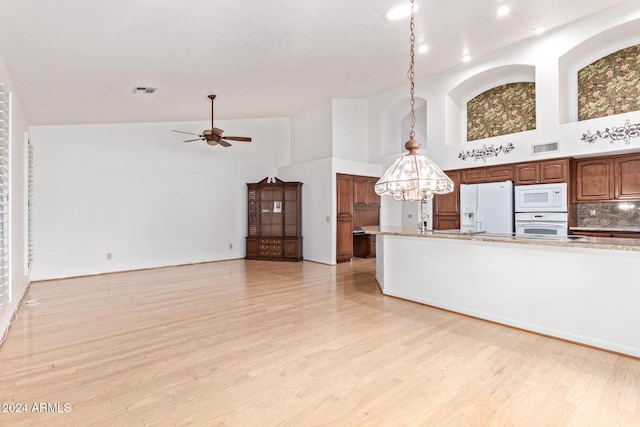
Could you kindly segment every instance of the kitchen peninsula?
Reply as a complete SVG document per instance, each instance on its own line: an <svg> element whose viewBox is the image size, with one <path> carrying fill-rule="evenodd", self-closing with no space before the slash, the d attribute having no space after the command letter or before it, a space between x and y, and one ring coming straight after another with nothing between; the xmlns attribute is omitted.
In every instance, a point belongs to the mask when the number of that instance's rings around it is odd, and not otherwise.
<svg viewBox="0 0 640 427"><path fill-rule="evenodd" d="M640 358L640 331L636 326L640 318L640 284L637 278L637 267L640 261L640 241L633 239L600 238L590 237L555 239L520 238L509 235L496 235L453 232L420 232L414 229L390 228L367 228L368 232L377 233L376 278L381 290L385 294L555 337L634 356Z"/></svg>

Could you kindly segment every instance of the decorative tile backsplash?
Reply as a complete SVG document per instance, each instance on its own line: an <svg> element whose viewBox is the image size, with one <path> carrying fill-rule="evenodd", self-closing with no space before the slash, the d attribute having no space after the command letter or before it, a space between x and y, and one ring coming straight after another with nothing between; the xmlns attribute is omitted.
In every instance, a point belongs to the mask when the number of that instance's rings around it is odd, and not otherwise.
<svg viewBox="0 0 640 427"><path fill-rule="evenodd" d="M577 211L577 226L591 228L617 228L621 229L630 228L640 228L640 202L594 202L590 203L579 203Z"/></svg>
<svg viewBox="0 0 640 427"><path fill-rule="evenodd" d="M480 94L467 102L467 142L485 138L516 133L536 129L536 111L535 82L516 82L495 87Z"/></svg>
<svg viewBox="0 0 640 427"><path fill-rule="evenodd" d="M595 61L578 72L578 120L585 120L633 111L640 110L640 44L620 50Z"/></svg>

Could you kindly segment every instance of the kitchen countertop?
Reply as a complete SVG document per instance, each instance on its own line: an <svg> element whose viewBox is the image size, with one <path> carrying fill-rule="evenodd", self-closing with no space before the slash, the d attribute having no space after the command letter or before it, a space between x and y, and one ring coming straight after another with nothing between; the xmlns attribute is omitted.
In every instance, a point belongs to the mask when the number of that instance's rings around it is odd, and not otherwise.
<svg viewBox="0 0 640 427"><path fill-rule="evenodd" d="M640 227L569 227L569 230L576 231L593 231L614 232L636 232L640 233Z"/></svg>
<svg viewBox="0 0 640 427"><path fill-rule="evenodd" d="M375 234L430 238L469 240L547 246L591 248L596 249L631 251L636 251L640 252L640 239L617 238L582 236L548 237L521 236L513 234L495 234L483 232L466 232L458 230L445 230L427 231L423 233L416 229L411 227L383 227L372 226L368 227L361 227L368 233Z"/></svg>

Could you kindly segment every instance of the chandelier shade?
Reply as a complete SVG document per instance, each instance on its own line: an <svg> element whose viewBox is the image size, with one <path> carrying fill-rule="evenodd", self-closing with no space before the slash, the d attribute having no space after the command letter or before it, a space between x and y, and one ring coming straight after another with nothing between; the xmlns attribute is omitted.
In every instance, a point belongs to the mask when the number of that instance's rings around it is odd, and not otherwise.
<svg viewBox="0 0 640 427"><path fill-rule="evenodd" d="M375 192L379 195L389 195L396 201L418 201L431 199L434 194L445 194L453 191L454 187L453 181L427 156L419 154L413 149L407 154L397 159L393 164L375 184Z"/></svg>

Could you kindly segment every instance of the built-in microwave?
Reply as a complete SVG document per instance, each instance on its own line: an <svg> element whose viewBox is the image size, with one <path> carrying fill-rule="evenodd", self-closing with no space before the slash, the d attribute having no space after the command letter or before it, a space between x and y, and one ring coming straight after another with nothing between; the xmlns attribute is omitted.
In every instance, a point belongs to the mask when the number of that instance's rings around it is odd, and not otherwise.
<svg viewBox="0 0 640 427"><path fill-rule="evenodd" d="M514 186L514 192L515 212L567 212L567 183L555 183L553 184L524 185Z"/></svg>

